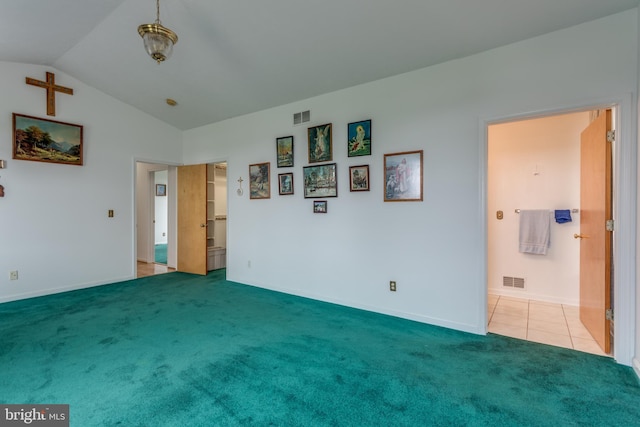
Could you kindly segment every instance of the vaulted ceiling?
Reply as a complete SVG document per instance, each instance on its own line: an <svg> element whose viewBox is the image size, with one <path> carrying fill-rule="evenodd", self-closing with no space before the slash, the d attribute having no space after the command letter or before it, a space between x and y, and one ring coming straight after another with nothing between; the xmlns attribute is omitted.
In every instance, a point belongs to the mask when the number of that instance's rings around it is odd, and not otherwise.
<svg viewBox="0 0 640 427"><path fill-rule="evenodd" d="M62 71L181 130L188 129L455 59L637 7L640 0L252 0L160 0L160 18L163 25L176 32L179 38L171 58L159 65L146 54L137 31L137 25L154 22L156 15L156 0L2 0L0 7L0 60L45 65ZM179 104L172 108L164 102L166 98L175 99Z"/></svg>

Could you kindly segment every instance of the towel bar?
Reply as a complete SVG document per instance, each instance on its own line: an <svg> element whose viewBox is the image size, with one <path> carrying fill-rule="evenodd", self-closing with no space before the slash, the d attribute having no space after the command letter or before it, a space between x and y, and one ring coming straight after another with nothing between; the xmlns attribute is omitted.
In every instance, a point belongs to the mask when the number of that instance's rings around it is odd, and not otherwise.
<svg viewBox="0 0 640 427"><path fill-rule="evenodd" d="M571 209L571 213L579 213L579 209L575 208L573 209ZM518 214L520 213L521 209L515 209L515 213ZM549 212L554 212L554 210L550 210Z"/></svg>

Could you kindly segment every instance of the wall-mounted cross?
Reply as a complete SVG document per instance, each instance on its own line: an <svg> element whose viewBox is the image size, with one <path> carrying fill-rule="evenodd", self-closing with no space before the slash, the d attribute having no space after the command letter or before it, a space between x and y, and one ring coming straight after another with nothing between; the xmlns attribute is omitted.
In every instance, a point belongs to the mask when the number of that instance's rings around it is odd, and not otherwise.
<svg viewBox="0 0 640 427"><path fill-rule="evenodd" d="M59 92L71 95L73 95L73 89L61 86L55 84L55 77L54 73L46 72L46 81L37 80L26 76L26 84L33 85L38 87L45 88L47 92L47 115L55 116L55 92Z"/></svg>

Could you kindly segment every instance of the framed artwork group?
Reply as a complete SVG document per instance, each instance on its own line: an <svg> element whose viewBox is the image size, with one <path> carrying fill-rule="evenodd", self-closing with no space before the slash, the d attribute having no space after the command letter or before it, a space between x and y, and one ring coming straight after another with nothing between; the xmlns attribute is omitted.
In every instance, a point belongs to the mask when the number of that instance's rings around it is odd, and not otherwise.
<svg viewBox="0 0 640 427"><path fill-rule="evenodd" d="M302 186L304 198L325 198L338 196L338 183L337 164L333 160L333 123L326 123L321 125L309 127L307 131L307 151L308 165L302 167ZM423 150L416 150L384 154L383 166L384 174L384 202L400 202L423 201ZM356 157L372 155L372 129L371 120L363 120L347 124L347 157ZM270 199L270 162L249 164L250 188L250 199ZM349 192L359 192L370 191L370 165L349 165ZM294 136L276 137L276 163L278 168L294 167ZM294 195L294 172L278 173L278 195ZM313 213L327 213L327 200L313 200Z"/></svg>

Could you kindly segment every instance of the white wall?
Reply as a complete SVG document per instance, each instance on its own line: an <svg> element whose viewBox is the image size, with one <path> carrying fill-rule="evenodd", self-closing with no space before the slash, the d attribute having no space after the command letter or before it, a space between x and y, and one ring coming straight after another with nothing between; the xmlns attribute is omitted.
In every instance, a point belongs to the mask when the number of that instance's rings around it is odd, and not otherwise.
<svg viewBox="0 0 640 427"><path fill-rule="evenodd" d="M7 159L7 168L0 170L0 184L4 185L6 197L0 199L0 302L112 282L134 277L134 157L177 162L181 160L181 132L92 88L56 69L34 65L0 62L0 139L0 159ZM46 118L45 91L25 84L25 76L43 79L46 71L55 72L57 83L74 89L74 95L56 94L56 120L84 125L84 166L79 166L12 160L12 112ZM19 270L19 280L10 282L8 271ZM108 209L115 210L115 218L107 218Z"/></svg>
<svg viewBox="0 0 640 427"><path fill-rule="evenodd" d="M636 277L635 296L635 341L633 367L638 377L640 377L640 290L640 277ZM640 233L636 238L636 243L635 247L636 251L636 265L640 265ZM640 119L637 114L640 114L640 95L636 99L636 118L637 123L640 123ZM640 93L640 67L637 68L637 81L636 94ZM635 198L636 206L640 221L640 198ZM640 58L640 34L637 34L638 40L637 46L638 54ZM636 159L638 164L640 164L640 149L636 153ZM640 188L640 174L635 178L639 188ZM638 25L640 28L640 13L638 13L637 18L639 22ZM636 136L640 141L640 132ZM639 130L637 126L635 130Z"/></svg>
<svg viewBox="0 0 640 427"><path fill-rule="evenodd" d="M486 290L482 178L481 118L500 117L576 105L637 91L637 11L634 10L470 57L184 132L185 163L202 163L219 156L228 160L229 192L228 279L368 309L468 331L484 333L486 318L485 294ZM303 198L301 174L306 160L306 127L291 127L292 113L311 109L312 125L333 123L333 151L338 170L338 197L328 200L328 215L312 214L311 201ZM382 154L417 149L424 150L424 203L383 203ZM295 196L277 196L275 137L295 135L295 163L294 172ZM349 122L372 118L373 152L371 157L346 158L346 127ZM248 164L271 161L272 198L268 200L248 200ZM352 193L348 191L348 165L370 164L371 192ZM238 177L243 177L244 196L235 194ZM397 280L399 290L392 294L388 289L389 280ZM608 52L605 62L597 52Z"/></svg>
<svg viewBox="0 0 640 427"><path fill-rule="evenodd" d="M514 209L571 209L580 207L580 134L589 124L589 112L582 112L494 125L489 127L488 168L488 279L489 293L579 306L579 242L573 238L574 233L579 233L580 214L572 213L572 223L556 224L551 213L550 241L551 245L545 256L518 253L519 216ZM525 289L504 288L502 281L503 276L520 277L525 278ZM499 210L503 211L504 219L498 220L495 213Z"/></svg>

